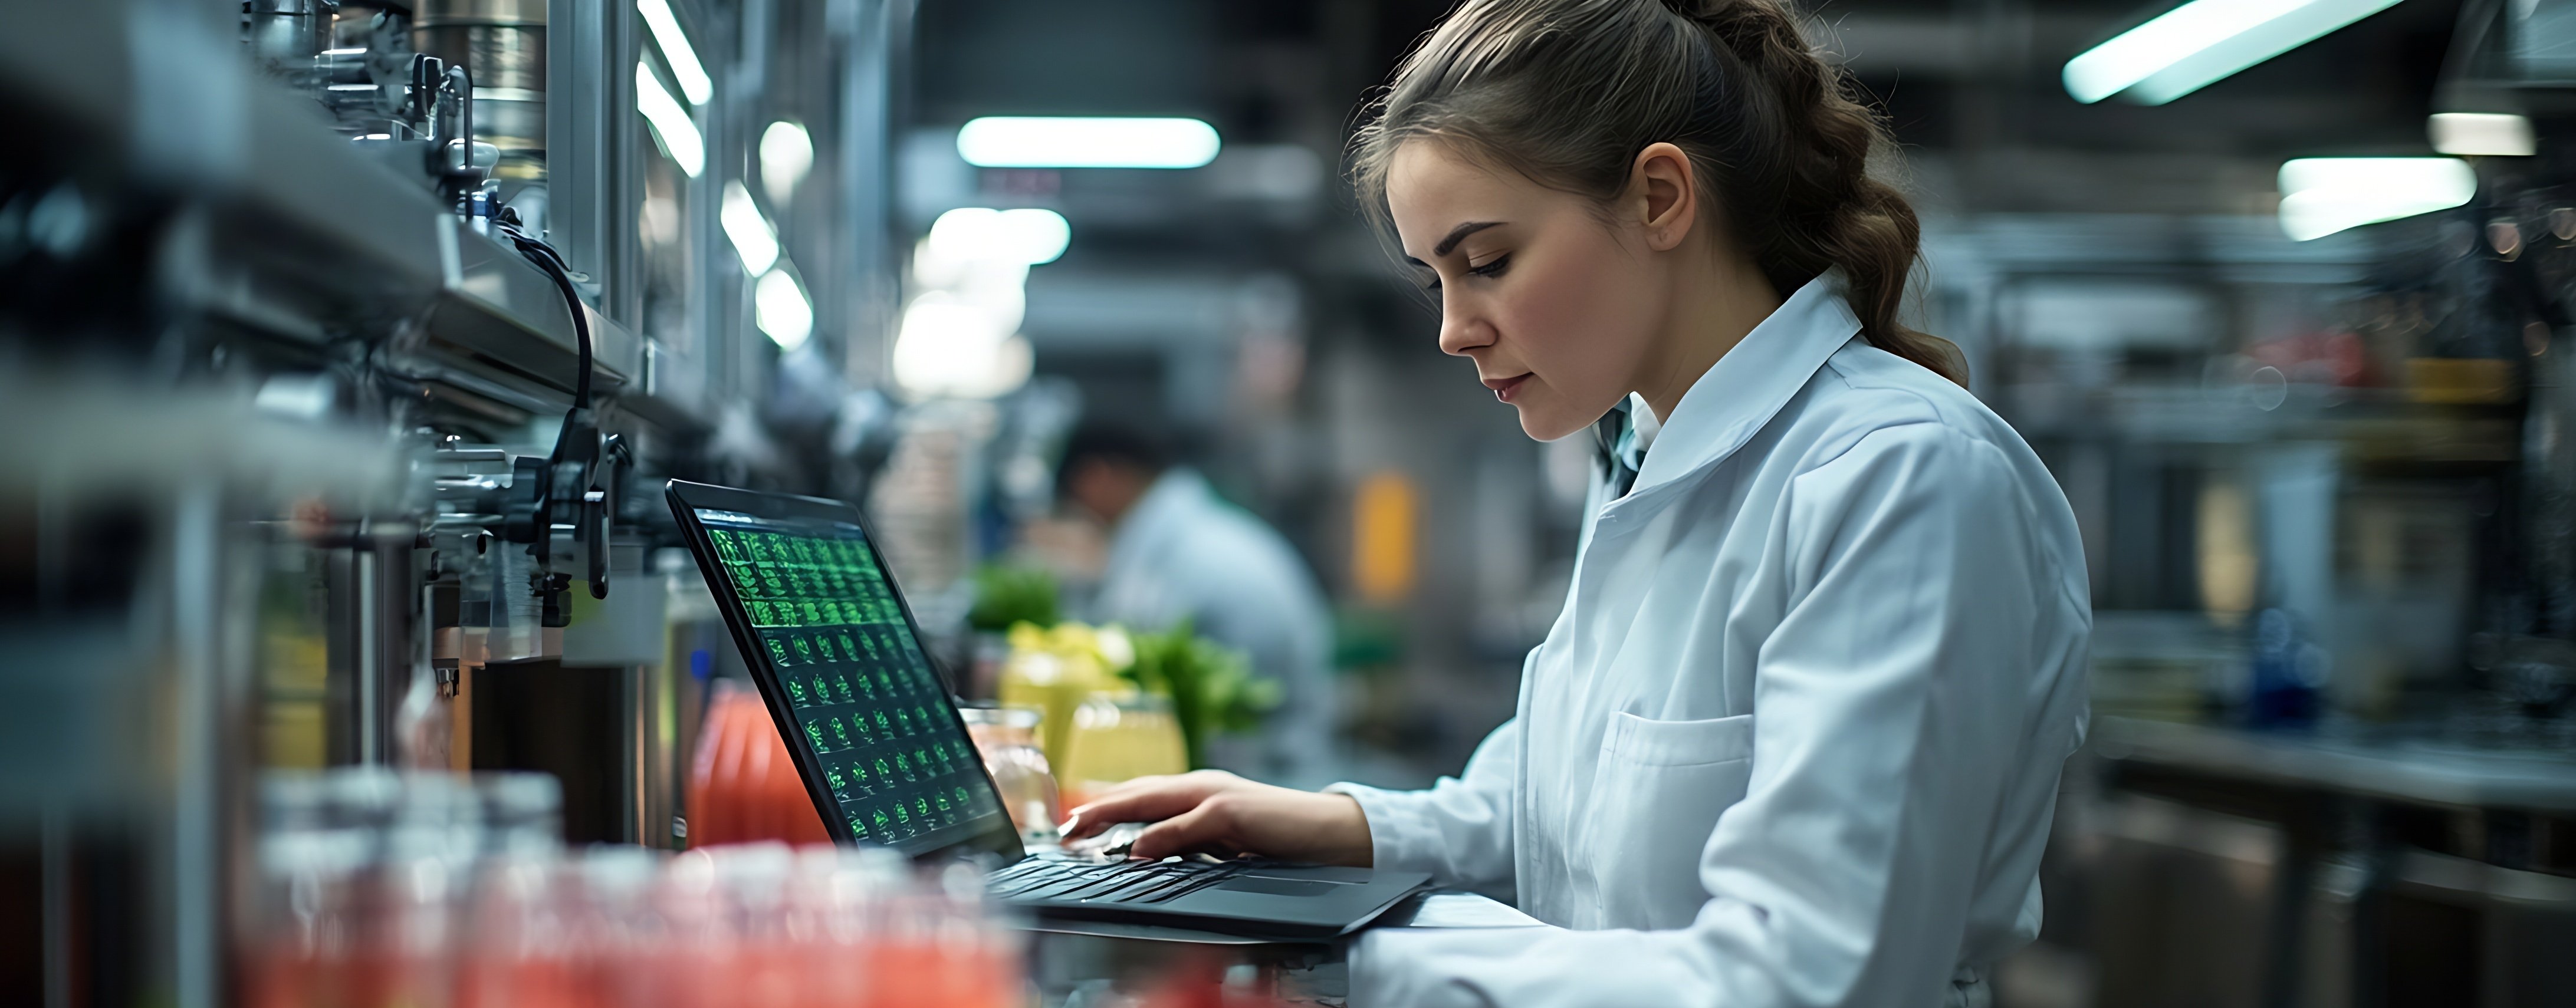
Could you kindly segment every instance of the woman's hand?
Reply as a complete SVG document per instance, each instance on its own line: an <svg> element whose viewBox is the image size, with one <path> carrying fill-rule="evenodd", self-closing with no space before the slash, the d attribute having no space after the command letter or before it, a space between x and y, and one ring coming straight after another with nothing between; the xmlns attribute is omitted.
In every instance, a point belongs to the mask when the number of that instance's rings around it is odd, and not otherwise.
<svg viewBox="0 0 2576 1008"><path fill-rule="evenodd" d="M1063 828L1066 841L1079 840L1122 822L1154 822L1132 843L1131 856L1154 859L1199 850L1247 853L1313 863L1369 867L1373 857L1367 821L1358 803L1348 796L1295 790L1250 781L1222 771L1204 770L1180 775L1137 778L1111 788L1099 798L1072 810Z"/></svg>

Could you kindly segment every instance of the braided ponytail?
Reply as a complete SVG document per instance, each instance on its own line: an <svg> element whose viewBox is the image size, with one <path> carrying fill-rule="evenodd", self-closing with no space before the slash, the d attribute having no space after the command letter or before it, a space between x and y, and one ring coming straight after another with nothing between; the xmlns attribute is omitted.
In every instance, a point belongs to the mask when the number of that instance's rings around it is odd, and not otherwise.
<svg viewBox="0 0 2576 1008"><path fill-rule="evenodd" d="M1863 335L1871 344L1964 384L1964 368L1954 345L1904 326L1897 317L1919 252L1920 222L1901 192L1868 174L1868 156L1888 138L1879 116L1858 100L1846 73L1808 47L1785 0L1467 0L1406 58L1354 142L1355 176L1366 208L1384 224L1386 171L1396 148L1408 139L1437 138L1541 182L1607 200L1624 189L1635 154L1653 142L1671 142L1690 155L1710 206L1722 206L1734 236L1784 296L1829 270L1839 270Z"/></svg>

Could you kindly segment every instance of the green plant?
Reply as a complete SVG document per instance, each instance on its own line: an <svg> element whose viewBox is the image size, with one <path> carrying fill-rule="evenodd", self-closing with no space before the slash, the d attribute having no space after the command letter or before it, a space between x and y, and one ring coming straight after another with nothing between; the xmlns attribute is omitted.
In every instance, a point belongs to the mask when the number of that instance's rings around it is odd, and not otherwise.
<svg viewBox="0 0 2576 1008"><path fill-rule="evenodd" d="M1206 767L1205 742L1216 734L1255 730L1282 698L1279 682L1252 674L1245 655L1197 635L1186 620L1166 632L1133 634L1135 661L1121 673L1146 691L1168 696L1181 729L1189 763L1193 769Z"/></svg>
<svg viewBox="0 0 2576 1008"><path fill-rule="evenodd" d="M1029 622L1045 629L1060 622L1059 589L1055 577L1043 568L989 564L978 569L975 575L975 600L967 618L971 628L983 632L1002 632L1018 622Z"/></svg>

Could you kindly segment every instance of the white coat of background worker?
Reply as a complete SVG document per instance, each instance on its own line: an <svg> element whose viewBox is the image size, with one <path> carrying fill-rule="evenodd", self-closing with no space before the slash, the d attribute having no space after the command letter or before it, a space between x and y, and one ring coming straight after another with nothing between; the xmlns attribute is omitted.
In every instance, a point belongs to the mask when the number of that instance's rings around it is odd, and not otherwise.
<svg viewBox="0 0 2576 1008"><path fill-rule="evenodd" d="M1111 530L1102 579L1080 612L1093 622L1122 624L1136 630L1161 631L1187 619L1198 634L1247 654L1254 674L1278 681L1282 699L1253 738L1213 740L1210 758L1249 775L1286 784L1309 786L1325 782L1336 703L1330 665L1333 636L1329 607L1306 564L1283 537L1259 518L1219 497L1201 473L1172 462L1164 446L1142 432L1094 423L1070 436L1059 471L1059 494Z"/></svg>

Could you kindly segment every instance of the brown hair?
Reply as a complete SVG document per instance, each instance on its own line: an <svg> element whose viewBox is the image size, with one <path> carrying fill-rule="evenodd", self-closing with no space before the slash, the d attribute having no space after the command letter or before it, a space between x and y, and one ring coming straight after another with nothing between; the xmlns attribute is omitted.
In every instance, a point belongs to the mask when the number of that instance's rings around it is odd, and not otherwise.
<svg viewBox="0 0 2576 1008"><path fill-rule="evenodd" d="M1654 142L1672 142L1690 156L1709 206L1722 206L1732 232L1783 297L1832 268L1842 270L1848 300L1869 343L1960 382L1965 374L1954 345L1904 326L1897 317L1919 251L1920 223L1902 193L1867 173L1868 156L1889 138L1878 115L1860 101L1846 74L1807 46L1784 0L1466 0L1405 58L1353 142L1354 176L1364 208L1384 228L1386 172L1396 149L1407 140L1429 137L1550 186L1608 201L1627 186L1635 154Z"/></svg>

